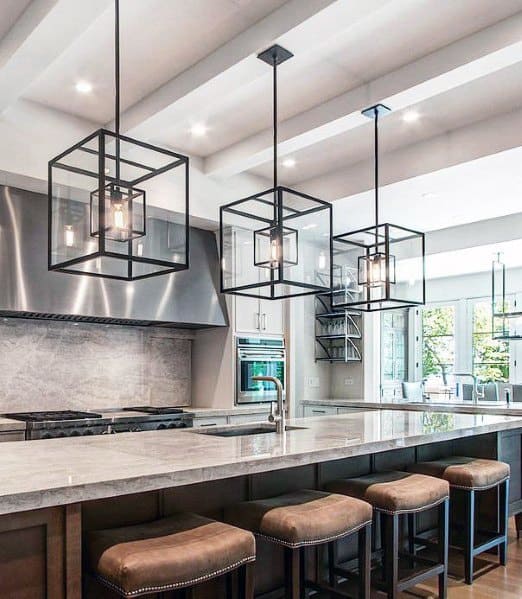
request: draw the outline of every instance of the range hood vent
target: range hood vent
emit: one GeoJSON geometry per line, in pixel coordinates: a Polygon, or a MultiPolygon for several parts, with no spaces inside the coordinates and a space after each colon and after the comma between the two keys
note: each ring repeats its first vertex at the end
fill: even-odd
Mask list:
{"type": "Polygon", "coordinates": [[[47,271],[47,196],[11,187],[0,186],[0,318],[24,318],[136,326],[160,326],[190,328],[202,328],[228,325],[225,299],[219,292],[219,263],[216,240],[213,233],[195,228],[190,229],[190,269],[178,273],[131,282],[116,281],[47,271]]]}

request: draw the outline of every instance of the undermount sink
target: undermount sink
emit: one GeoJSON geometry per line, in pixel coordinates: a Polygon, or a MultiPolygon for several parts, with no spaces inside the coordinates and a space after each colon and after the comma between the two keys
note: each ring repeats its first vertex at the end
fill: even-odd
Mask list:
{"type": "MultiPolygon", "coordinates": [[[[227,428],[223,427],[215,428],[205,428],[195,431],[196,433],[216,436],[227,437],[245,436],[270,433],[275,434],[277,429],[273,426],[257,424],[252,426],[239,426],[227,428]]],[[[284,431],[301,430],[305,430],[305,427],[300,427],[287,425],[284,431]]]]}

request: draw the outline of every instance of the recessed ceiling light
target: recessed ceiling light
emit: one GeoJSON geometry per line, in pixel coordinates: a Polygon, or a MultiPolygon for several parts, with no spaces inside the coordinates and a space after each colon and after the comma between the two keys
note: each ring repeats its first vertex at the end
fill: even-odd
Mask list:
{"type": "Polygon", "coordinates": [[[418,121],[420,117],[420,114],[415,110],[408,110],[403,113],[402,118],[404,122],[408,123],[412,123],[418,121]]]}
{"type": "Polygon", "coordinates": [[[75,87],[77,92],[84,94],[87,94],[92,92],[93,87],[91,83],[87,81],[82,80],[77,82],[75,87]]]}
{"type": "Polygon", "coordinates": [[[287,168],[291,168],[295,167],[296,163],[296,160],[293,158],[285,158],[282,163],[283,167],[287,168]]]}
{"type": "Polygon", "coordinates": [[[196,123],[198,124],[194,124],[191,128],[191,134],[196,137],[201,137],[205,135],[206,135],[207,131],[208,130],[206,125],[202,123],[196,123]]]}

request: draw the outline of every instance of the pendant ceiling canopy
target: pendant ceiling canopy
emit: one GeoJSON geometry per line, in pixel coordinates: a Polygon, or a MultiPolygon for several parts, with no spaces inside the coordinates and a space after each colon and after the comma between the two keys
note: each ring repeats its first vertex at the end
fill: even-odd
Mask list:
{"type": "Polygon", "coordinates": [[[189,253],[189,226],[188,157],[120,134],[120,33],[119,0],[115,0],[115,132],[101,128],[49,161],[49,228],[48,269],[63,272],[126,280],[134,280],[187,269],[189,253]],[[158,205],[167,206],[160,208],[150,203],[152,197],[158,205]]]}
{"type": "Polygon", "coordinates": [[[522,339],[522,311],[517,306],[517,298],[514,292],[510,293],[508,289],[506,267],[499,252],[492,264],[492,335],[493,339],[504,340],[518,340],[522,339]]]}
{"type": "Polygon", "coordinates": [[[364,116],[374,120],[374,157],[375,161],[374,182],[374,197],[375,225],[333,237],[333,257],[332,306],[340,308],[354,307],[367,312],[421,305],[425,303],[425,255],[424,234],[404,227],[379,221],[379,172],[378,129],[379,117],[390,112],[389,108],[379,103],[363,111],[364,116]]]}
{"type": "Polygon", "coordinates": [[[273,187],[254,195],[235,201],[220,208],[221,289],[224,293],[273,299],[280,299],[329,291],[331,286],[332,207],[329,203],[278,184],[277,121],[277,68],[294,55],[277,44],[260,53],[258,58],[272,67],[273,71],[273,187]]]}

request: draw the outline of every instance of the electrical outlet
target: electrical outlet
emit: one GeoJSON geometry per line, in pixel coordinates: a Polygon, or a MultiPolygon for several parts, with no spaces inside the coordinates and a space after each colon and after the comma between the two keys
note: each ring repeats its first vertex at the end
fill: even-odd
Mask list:
{"type": "Polygon", "coordinates": [[[355,383],[354,382],[353,378],[345,378],[344,381],[344,385],[347,386],[351,386],[355,383]]]}
{"type": "Polygon", "coordinates": [[[319,388],[320,385],[320,381],[319,377],[308,377],[308,387],[313,388],[319,388]]]}

